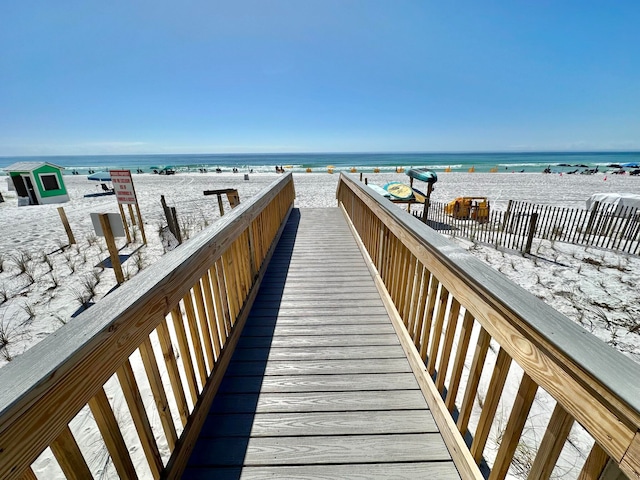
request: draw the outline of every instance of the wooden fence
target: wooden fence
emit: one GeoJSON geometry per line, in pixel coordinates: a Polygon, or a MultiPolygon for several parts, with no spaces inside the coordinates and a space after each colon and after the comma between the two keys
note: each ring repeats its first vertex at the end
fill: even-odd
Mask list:
{"type": "MultiPolygon", "coordinates": [[[[570,243],[578,245],[593,246],[635,254],[640,254],[640,209],[632,207],[615,208],[610,205],[596,203],[591,210],[540,205],[524,202],[510,201],[506,211],[490,211],[488,217],[482,221],[473,220],[473,206],[469,218],[455,218],[445,212],[446,204],[431,201],[428,213],[427,224],[438,231],[456,236],[462,236],[482,242],[530,253],[531,243],[534,238],[570,243]]],[[[422,212],[413,215],[422,217],[422,212]]]]}
{"type": "Polygon", "coordinates": [[[481,466],[487,466],[489,479],[504,479],[525,436],[525,426],[536,395],[550,395],[556,404],[539,443],[531,447],[532,458],[528,478],[550,478],[574,422],[579,423],[593,439],[593,446],[580,468],[579,479],[596,479],[607,469],[608,478],[616,478],[612,470],[619,469],[630,478],[640,478],[640,370],[637,364],[596,338],[544,303],[470,255],[466,254],[418,220],[406,214],[381,196],[341,173],[336,196],[360,238],[361,244],[419,383],[463,478],[483,478],[481,466]],[[500,430],[499,446],[494,459],[486,465],[488,432],[502,420],[497,412],[500,402],[512,404],[511,412],[500,430]],[[504,388],[510,368],[523,372],[517,378],[517,393],[512,401],[507,399],[504,388]],[[478,396],[481,376],[490,380],[485,397],[478,396]],[[494,362],[486,361],[490,345],[497,355],[494,362]],[[477,416],[470,422],[474,408],[477,416]]]}
{"type": "Polygon", "coordinates": [[[179,248],[171,252],[55,333],[0,370],[0,479],[35,478],[31,465],[48,446],[67,478],[92,478],[88,463],[69,424],[87,405],[120,478],[136,479],[143,469],[154,477],[178,478],[225,371],[271,254],[293,205],[295,195],[292,177],[289,173],[179,248]],[[113,408],[105,391],[105,383],[115,375],[126,404],[126,408],[133,421],[146,462],[134,462],[113,408]],[[154,405],[145,407],[139,385],[140,375],[145,375],[153,395],[154,405]],[[141,371],[133,372],[133,356],[137,352],[142,361],[141,371]],[[170,453],[167,463],[163,461],[160,447],[170,453]],[[161,419],[154,432],[150,417],[161,419]]]}

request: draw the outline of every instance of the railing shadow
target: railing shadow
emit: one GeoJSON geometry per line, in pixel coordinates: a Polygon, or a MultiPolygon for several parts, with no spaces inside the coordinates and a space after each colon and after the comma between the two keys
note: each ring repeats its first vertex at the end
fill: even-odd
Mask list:
{"type": "Polygon", "coordinates": [[[282,300],[288,272],[300,219],[299,209],[293,209],[267,269],[260,288],[231,361],[190,458],[190,463],[181,478],[200,478],[203,473],[213,468],[222,470],[215,478],[234,479],[240,478],[257,410],[260,393],[270,353],[279,310],[282,300]]]}

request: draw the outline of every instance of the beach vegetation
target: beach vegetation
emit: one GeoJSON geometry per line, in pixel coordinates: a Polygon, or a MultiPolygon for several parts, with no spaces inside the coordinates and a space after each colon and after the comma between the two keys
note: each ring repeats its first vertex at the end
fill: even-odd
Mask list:
{"type": "Polygon", "coordinates": [[[48,270],[47,274],[48,273],[54,271],[54,266],[52,258],[50,256],[43,252],[42,255],[42,263],[47,266],[48,270]]]}
{"type": "Polygon", "coordinates": [[[69,246],[67,242],[63,239],[59,237],[55,241],[56,245],[58,248],[57,252],[58,251],[63,252],[65,248],[69,246]]]}
{"type": "Polygon", "coordinates": [[[98,238],[97,236],[93,231],[86,236],[86,240],[88,244],[89,247],[91,247],[98,243],[98,238]]]}
{"type": "Polygon", "coordinates": [[[86,299],[85,303],[91,301],[96,295],[96,287],[99,282],[99,277],[92,274],[86,274],[81,277],[80,284],[83,290],[84,296],[86,299]]]}
{"type": "Polygon", "coordinates": [[[9,257],[12,262],[16,268],[18,272],[16,275],[17,276],[24,274],[29,267],[29,263],[31,260],[31,256],[27,252],[23,251],[18,252],[13,254],[9,257]]]}
{"type": "Polygon", "coordinates": [[[27,281],[27,286],[32,286],[35,282],[35,274],[34,267],[30,264],[28,264],[27,267],[24,272],[24,275],[27,281]]]}
{"type": "Polygon", "coordinates": [[[146,266],[146,258],[145,258],[143,253],[139,249],[132,257],[132,259],[134,263],[138,270],[139,271],[143,270],[146,266]]]}
{"type": "Polygon", "coordinates": [[[31,323],[35,318],[36,316],[36,309],[34,304],[28,301],[21,306],[21,307],[26,314],[27,314],[27,319],[23,322],[23,325],[31,323]]]}
{"type": "Polygon", "coordinates": [[[13,360],[13,355],[11,354],[9,349],[10,345],[16,341],[19,335],[19,331],[14,322],[14,317],[6,318],[8,317],[4,314],[0,316],[0,355],[5,361],[9,362],[13,360]]]}
{"type": "Polygon", "coordinates": [[[67,323],[67,319],[64,318],[64,317],[57,313],[53,313],[52,316],[60,325],[64,325],[67,323]]]}
{"type": "Polygon", "coordinates": [[[81,306],[79,307],[87,308],[91,299],[90,292],[88,292],[82,288],[81,289],[75,288],[70,288],[73,298],[81,306]]]}
{"type": "Polygon", "coordinates": [[[68,267],[71,274],[75,273],[77,269],[77,265],[74,259],[69,258],[68,260],[67,258],[67,267],[68,267]]]}

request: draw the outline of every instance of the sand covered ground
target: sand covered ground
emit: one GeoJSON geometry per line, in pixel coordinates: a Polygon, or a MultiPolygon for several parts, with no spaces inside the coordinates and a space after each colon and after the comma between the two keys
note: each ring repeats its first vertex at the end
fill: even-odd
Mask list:
{"type": "MultiPolygon", "coordinates": [[[[115,196],[98,194],[97,184],[81,176],[65,176],[71,200],[64,204],[18,207],[15,192],[9,191],[6,178],[0,176],[0,190],[5,200],[0,207],[0,367],[69,321],[74,313],[97,301],[113,288],[116,282],[112,271],[98,265],[108,256],[104,241],[93,234],[90,213],[118,212],[115,196]],[[67,238],[57,211],[58,206],[63,206],[77,241],[76,245],[65,248],[67,238]]],[[[555,242],[535,242],[532,256],[524,257],[516,252],[497,251],[493,247],[457,238],[457,244],[493,267],[634,360],[640,363],[640,309],[636,284],[640,271],[640,257],[555,242]]],[[[278,177],[275,173],[251,174],[246,181],[243,174],[210,174],[132,175],[144,222],[148,245],[141,248],[139,240],[122,251],[131,255],[123,265],[125,276],[129,277],[160,259],[165,250],[160,233],[165,223],[159,196],[164,195],[168,205],[176,209],[186,239],[219,219],[216,198],[203,196],[204,189],[237,188],[242,202],[254,195],[278,177]]],[[[488,197],[494,209],[504,209],[510,199],[542,204],[584,208],[586,199],[593,193],[607,192],[640,194],[640,178],[607,174],[581,175],[490,173],[442,173],[431,198],[435,201],[447,202],[458,196],[477,195],[488,197]]],[[[297,207],[334,207],[338,176],[325,173],[294,174],[297,207]]],[[[405,174],[365,174],[370,183],[381,185],[389,181],[408,181],[405,174]]],[[[47,472],[51,462],[43,460],[38,472],[47,472]]],[[[106,472],[108,467],[95,467],[96,472],[106,472]]],[[[124,239],[119,239],[118,246],[124,246],[124,239]]]]}
{"type": "MultiPolygon", "coordinates": [[[[5,199],[0,208],[0,321],[5,331],[16,331],[11,342],[3,347],[0,365],[63,324],[85,303],[96,301],[113,287],[115,280],[111,270],[95,267],[108,256],[103,240],[95,237],[90,219],[90,213],[119,211],[114,195],[99,195],[99,184],[89,181],[83,176],[64,176],[72,200],[64,204],[18,207],[15,192],[8,191],[7,178],[0,178],[0,191],[5,199]],[[57,209],[63,206],[78,244],[61,251],[67,240],[57,209]]],[[[591,314],[576,310],[586,295],[598,298],[588,301],[598,309],[598,316],[623,309],[631,316],[638,298],[628,280],[639,272],[637,257],[599,250],[545,242],[535,247],[537,255],[552,262],[523,258],[512,253],[498,252],[491,247],[460,241],[461,245],[575,320],[591,314]]],[[[216,197],[202,195],[205,189],[238,188],[241,201],[254,195],[278,177],[275,173],[250,174],[248,182],[242,174],[210,174],[133,175],[149,245],[143,248],[137,243],[122,253],[135,252],[123,265],[127,277],[160,258],[164,251],[159,231],[166,224],[159,197],[164,195],[168,205],[175,207],[186,238],[219,219],[216,197]]],[[[640,178],[616,175],[556,175],[505,173],[442,173],[432,195],[433,201],[446,202],[461,195],[481,195],[489,198],[494,209],[505,209],[509,200],[523,200],[543,204],[584,208],[585,200],[595,192],[624,192],[640,194],[640,178]]],[[[297,207],[334,207],[338,176],[325,173],[294,174],[297,207]]],[[[365,174],[370,183],[381,185],[389,181],[408,181],[405,174],[370,174],[365,174]]],[[[124,239],[119,239],[118,246],[124,246],[124,239]]]]}

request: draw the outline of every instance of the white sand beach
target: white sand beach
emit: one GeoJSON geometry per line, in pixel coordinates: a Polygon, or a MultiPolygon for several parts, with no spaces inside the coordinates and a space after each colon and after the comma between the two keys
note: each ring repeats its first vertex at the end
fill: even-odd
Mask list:
{"type": "MultiPolygon", "coordinates": [[[[18,207],[15,192],[9,191],[6,177],[0,180],[0,190],[6,202],[0,204],[0,259],[0,320],[6,331],[15,332],[9,344],[3,346],[0,365],[19,354],[67,321],[81,306],[81,301],[89,295],[87,283],[100,279],[88,301],[95,302],[116,284],[112,270],[95,268],[108,254],[103,240],[95,238],[90,213],[119,212],[115,196],[101,194],[100,186],[82,176],[64,176],[71,200],[63,204],[18,207]],[[62,252],[59,247],[67,244],[67,238],[57,210],[62,205],[78,243],[62,252]],[[26,273],[16,264],[23,257],[29,261],[26,273]]],[[[574,320],[594,324],[593,332],[599,331],[597,316],[638,318],[637,292],[630,283],[640,270],[640,259],[636,256],[557,243],[544,242],[536,248],[537,260],[456,239],[458,243],[574,320]],[[597,262],[585,263],[584,258],[597,257],[597,262]]],[[[122,253],[136,252],[122,265],[126,276],[134,275],[139,269],[159,260],[164,252],[159,231],[166,223],[160,201],[161,194],[175,208],[186,237],[192,236],[219,218],[216,196],[203,196],[205,189],[237,188],[241,201],[251,197],[278,177],[275,173],[250,174],[247,181],[243,174],[221,174],[209,173],[165,176],[147,174],[133,175],[148,242],[146,247],[140,248],[140,243],[124,249],[122,253]]],[[[432,195],[432,201],[447,202],[458,196],[479,195],[488,197],[493,209],[504,210],[510,199],[548,205],[584,208],[586,199],[593,193],[608,192],[640,193],[640,178],[618,175],[547,175],[528,173],[442,173],[432,195]]],[[[324,173],[294,174],[297,207],[334,207],[338,175],[324,173]]],[[[370,183],[382,185],[390,181],[408,181],[405,174],[370,174],[364,174],[370,183]]],[[[628,342],[626,333],[620,330],[616,335],[628,342]]],[[[629,354],[640,362],[640,350],[629,354]]],[[[605,332],[598,336],[609,342],[610,334],[605,332]]],[[[117,240],[118,247],[124,246],[125,238],[117,240]]]]}
{"type": "MultiPolygon", "coordinates": [[[[64,176],[71,200],[63,204],[18,207],[15,192],[9,191],[6,178],[0,178],[0,190],[5,200],[0,206],[0,366],[16,359],[24,351],[69,321],[74,313],[87,304],[98,301],[116,285],[113,271],[98,266],[108,255],[103,239],[94,236],[90,213],[119,212],[115,196],[99,194],[98,185],[82,176],[64,176]],[[67,238],[57,210],[63,206],[78,244],[65,248],[67,238]]],[[[640,308],[636,283],[640,270],[640,257],[593,248],[543,241],[534,246],[535,255],[524,257],[516,252],[507,252],[463,239],[454,239],[458,244],[632,359],[640,363],[640,308]]],[[[186,239],[219,219],[216,197],[202,195],[205,189],[238,188],[241,202],[253,196],[279,176],[274,173],[251,174],[246,181],[243,174],[210,174],[133,175],[149,245],[142,247],[139,240],[121,251],[131,255],[123,265],[125,276],[130,277],[154,262],[161,261],[165,248],[159,233],[166,224],[159,197],[164,194],[168,206],[175,206],[186,239]]],[[[586,199],[595,192],[640,193],[640,178],[617,175],[559,175],[496,173],[441,173],[432,196],[433,201],[446,202],[463,195],[488,196],[493,208],[504,209],[509,200],[527,201],[541,204],[584,208],[586,199]]],[[[338,175],[324,173],[294,174],[297,207],[334,207],[338,175]]],[[[389,181],[408,181],[405,174],[367,174],[368,182],[381,185],[389,181]]],[[[35,472],[49,479],[57,470],[50,458],[44,455],[35,472]]],[[[90,415],[86,411],[76,419],[83,426],[90,415]]],[[[94,467],[99,473],[109,466],[94,467]]],[[[124,246],[124,239],[118,239],[118,247],[124,246]]]]}

